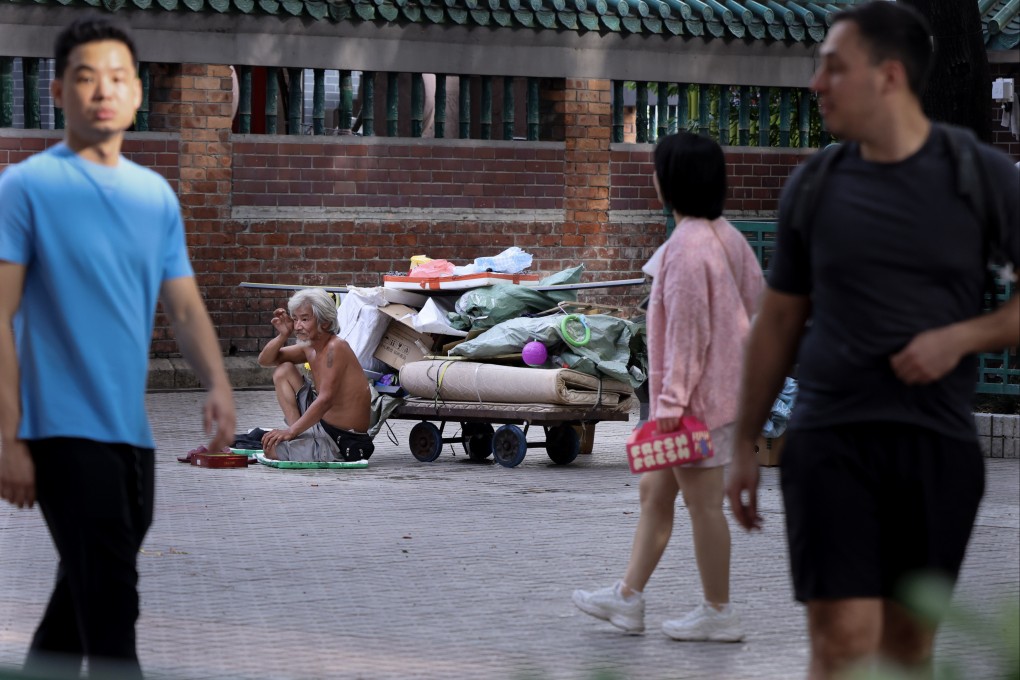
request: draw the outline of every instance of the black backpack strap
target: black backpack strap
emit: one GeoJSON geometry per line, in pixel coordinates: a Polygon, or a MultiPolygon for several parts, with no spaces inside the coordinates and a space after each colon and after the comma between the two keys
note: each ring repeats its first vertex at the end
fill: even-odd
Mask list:
{"type": "Polygon", "coordinates": [[[982,258],[987,263],[986,280],[986,290],[993,308],[997,305],[997,274],[1007,262],[1003,246],[1007,218],[1002,196],[994,190],[990,173],[979,150],[980,142],[971,129],[940,123],[933,124],[943,132],[955,165],[957,193],[968,203],[981,224],[982,232],[982,258]]]}
{"type": "Polygon", "coordinates": [[[985,229],[991,218],[987,196],[984,174],[979,168],[978,140],[971,130],[953,125],[933,123],[936,128],[943,131],[955,168],[957,193],[966,200],[985,229]]]}
{"type": "Polygon", "coordinates": [[[846,145],[840,144],[831,144],[810,157],[805,166],[795,194],[792,199],[791,208],[790,224],[794,230],[801,233],[806,245],[809,241],[811,224],[818,207],[824,185],[830,170],[843,154],[846,145]]]}

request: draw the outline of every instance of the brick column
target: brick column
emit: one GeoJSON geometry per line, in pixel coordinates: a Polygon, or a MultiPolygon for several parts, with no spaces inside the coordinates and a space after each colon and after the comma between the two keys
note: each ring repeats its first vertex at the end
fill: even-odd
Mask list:
{"type": "Polygon", "coordinates": [[[181,69],[180,85],[181,105],[181,201],[185,218],[191,227],[189,233],[221,233],[222,225],[209,221],[229,219],[232,172],[231,113],[232,80],[229,66],[186,64],[181,69]]]}
{"type": "MultiPolygon", "coordinates": [[[[221,326],[222,314],[229,301],[236,297],[236,281],[229,277],[233,270],[230,248],[236,245],[235,234],[230,222],[232,179],[232,79],[230,67],[225,65],[183,64],[164,67],[156,75],[151,117],[154,129],[179,133],[179,195],[190,254],[196,271],[196,279],[205,297],[225,351],[230,345],[230,329],[221,326]]],[[[176,345],[169,337],[168,330],[160,317],[157,321],[152,350],[156,354],[176,352],[176,345]]]]}
{"type": "Polygon", "coordinates": [[[613,256],[608,247],[610,164],[611,114],[611,82],[607,80],[575,80],[567,79],[562,100],[554,105],[562,108],[565,134],[565,222],[563,226],[562,246],[574,249],[575,260],[584,263],[587,271],[599,277],[598,273],[610,269],[613,256]]]}

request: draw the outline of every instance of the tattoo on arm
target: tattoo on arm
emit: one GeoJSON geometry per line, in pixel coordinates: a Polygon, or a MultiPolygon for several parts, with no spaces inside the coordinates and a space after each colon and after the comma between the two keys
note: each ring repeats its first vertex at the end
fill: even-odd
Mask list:
{"type": "Polygon", "coordinates": [[[334,353],[332,349],[331,349],[327,351],[327,366],[328,368],[332,368],[333,364],[334,353]]]}

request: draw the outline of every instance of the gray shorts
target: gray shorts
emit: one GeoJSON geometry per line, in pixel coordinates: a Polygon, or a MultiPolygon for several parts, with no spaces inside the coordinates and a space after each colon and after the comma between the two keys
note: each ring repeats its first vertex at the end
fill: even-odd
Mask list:
{"type": "MultiPolygon", "coordinates": [[[[351,462],[369,458],[375,450],[372,439],[368,434],[337,428],[321,420],[290,442],[283,442],[277,448],[277,457],[281,460],[308,462],[321,462],[342,461],[351,462]]],[[[297,406],[300,414],[304,414],[317,396],[309,379],[306,375],[304,383],[296,395],[297,406]]]]}

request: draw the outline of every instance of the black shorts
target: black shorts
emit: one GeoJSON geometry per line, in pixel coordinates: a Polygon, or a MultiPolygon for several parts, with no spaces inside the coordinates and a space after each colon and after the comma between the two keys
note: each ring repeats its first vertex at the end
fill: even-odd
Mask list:
{"type": "Polygon", "coordinates": [[[370,435],[347,430],[330,425],[325,420],[320,420],[320,424],[326,433],[338,446],[341,459],[348,462],[353,462],[369,459],[374,451],[374,443],[370,435]]]}
{"type": "Polygon", "coordinates": [[[896,423],[866,423],[789,432],[781,460],[781,475],[794,590],[798,601],[868,597],[898,599],[907,577],[921,573],[938,574],[956,582],[985,485],[984,461],[977,441],[952,439],[921,427],[896,423]]]}

